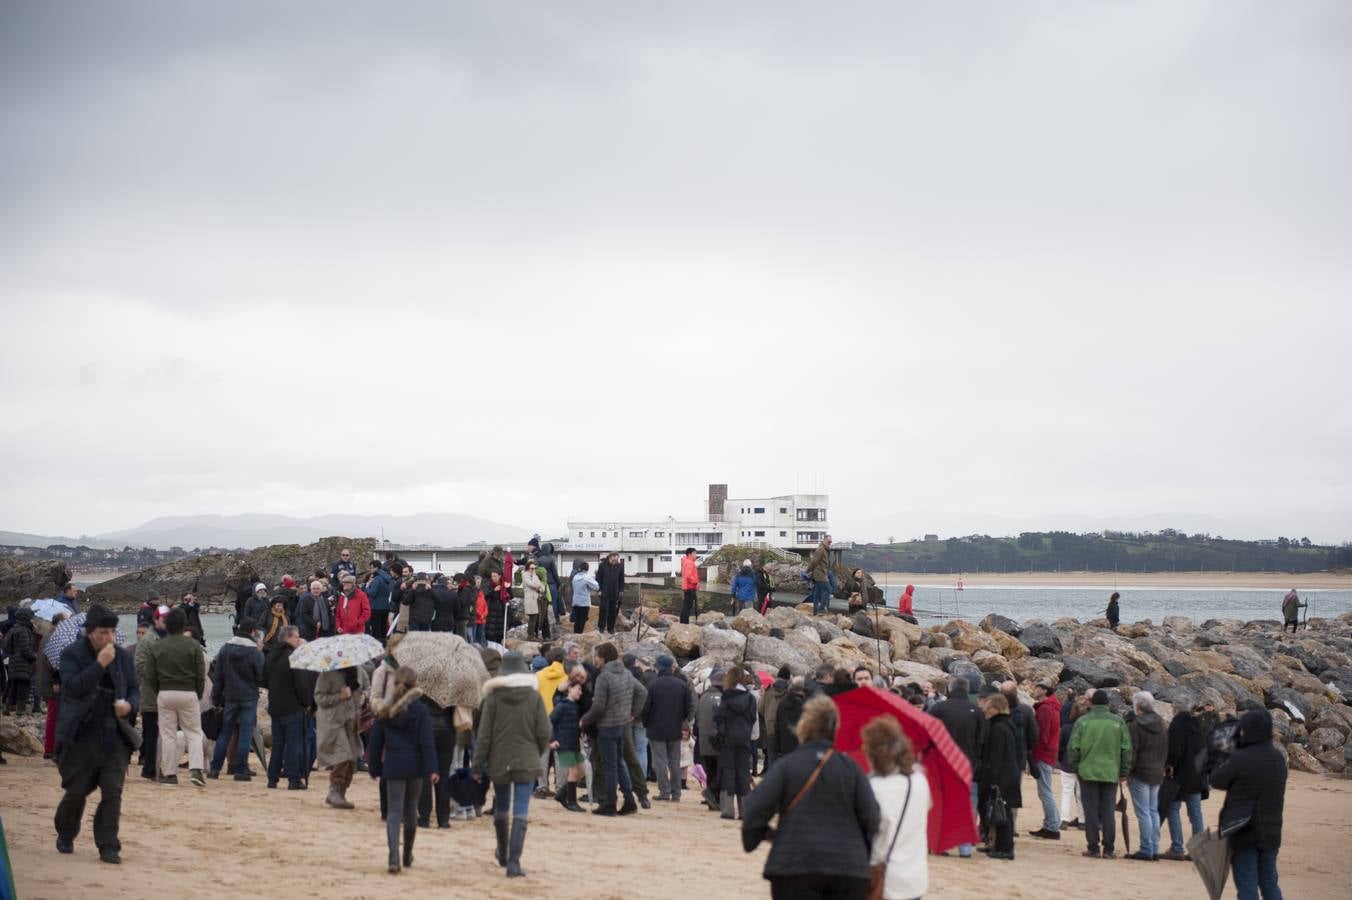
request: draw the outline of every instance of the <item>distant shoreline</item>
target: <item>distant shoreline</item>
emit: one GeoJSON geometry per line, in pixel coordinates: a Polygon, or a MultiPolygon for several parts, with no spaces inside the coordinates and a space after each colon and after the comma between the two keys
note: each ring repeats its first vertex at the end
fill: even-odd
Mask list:
{"type": "MultiPolygon", "coordinates": [[[[1131,589],[1187,588],[1194,589],[1240,589],[1286,591],[1293,587],[1299,590],[1323,589],[1352,590],[1352,573],[1323,572],[1300,574],[1278,573],[1166,572],[1019,572],[1015,573],[964,573],[960,576],[965,587],[996,587],[1027,588],[1040,586],[1066,588],[1073,587],[1131,589]]],[[[873,572],[873,577],[879,586],[895,588],[910,583],[920,587],[954,588],[959,578],[957,574],[891,572],[873,572]]]]}

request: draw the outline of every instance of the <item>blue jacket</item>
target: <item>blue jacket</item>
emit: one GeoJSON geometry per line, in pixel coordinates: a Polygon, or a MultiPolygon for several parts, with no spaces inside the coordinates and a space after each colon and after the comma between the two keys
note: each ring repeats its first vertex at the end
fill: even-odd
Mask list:
{"type": "Polygon", "coordinates": [[[748,602],[756,600],[756,579],[752,569],[744,566],[732,582],[731,588],[733,597],[742,602],[748,602]]]}
{"type": "Polygon", "coordinates": [[[126,699],[132,707],[128,722],[136,715],[139,705],[139,688],[132,656],[126,649],[117,646],[115,659],[106,670],[98,663],[96,654],[87,637],[81,637],[62,652],[60,659],[61,702],[59,706],[56,739],[58,745],[82,743],[116,746],[122,741],[113,707],[115,699],[126,699]]]}
{"type": "Polygon", "coordinates": [[[374,571],[366,591],[371,610],[375,612],[388,612],[390,608],[390,601],[393,583],[393,579],[383,567],[374,571]]]}
{"type": "Polygon", "coordinates": [[[577,703],[563,695],[555,699],[553,710],[550,714],[552,726],[552,740],[559,742],[559,752],[580,752],[580,711],[577,703]]]}
{"type": "Polygon", "coordinates": [[[430,714],[425,704],[416,702],[423,694],[416,688],[409,691],[378,716],[371,734],[369,749],[371,776],[389,779],[405,779],[426,777],[437,771],[437,758],[430,714]]]}

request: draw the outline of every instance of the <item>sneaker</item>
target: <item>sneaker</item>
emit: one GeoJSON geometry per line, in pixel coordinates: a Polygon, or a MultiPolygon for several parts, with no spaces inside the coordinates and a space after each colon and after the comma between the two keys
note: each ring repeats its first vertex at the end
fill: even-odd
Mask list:
{"type": "Polygon", "coordinates": [[[1116,858],[1116,853],[1112,850],[1104,850],[1102,856],[1103,859],[1112,859],[1116,858]]]}
{"type": "MultiPolygon", "coordinates": [[[[244,773],[238,773],[233,776],[233,780],[237,782],[245,782],[252,781],[254,776],[252,774],[244,773]]],[[[275,782],[271,782],[269,786],[275,786],[275,782]]]]}
{"type": "Polygon", "coordinates": [[[190,779],[191,783],[202,788],[206,785],[206,779],[204,773],[199,769],[193,769],[190,774],[190,779]]]}
{"type": "Polygon", "coordinates": [[[298,781],[292,781],[288,783],[287,790],[307,790],[307,786],[304,782],[298,781]]]}
{"type": "Polygon", "coordinates": [[[1101,858],[1100,853],[1096,850],[1090,849],[1082,852],[1082,856],[1089,858],[1101,858]]]}
{"type": "Polygon", "coordinates": [[[1160,855],[1160,858],[1165,860],[1189,862],[1191,861],[1190,855],[1182,851],[1171,849],[1160,855]]]}
{"type": "Polygon", "coordinates": [[[59,854],[73,854],[74,850],[73,841],[57,838],[56,843],[56,848],[59,854]]]}
{"type": "Polygon", "coordinates": [[[177,775],[172,775],[170,776],[164,776],[159,778],[158,783],[162,785],[176,786],[178,783],[177,775]]]}
{"type": "Polygon", "coordinates": [[[1154,857],[1150,854],[1140,851],[1136,851],[1125,856],[1124,858],[1129,860],[1146,861],[1153,861],[1154,857]]]}
{"type": "Polygon", "coordinates": [[[1029,836],[1042,839],[1055,840],[1060,840],[1060,836],[1059,832],[1049,831],[1044,828],[1028,832],[1029,836]]]}

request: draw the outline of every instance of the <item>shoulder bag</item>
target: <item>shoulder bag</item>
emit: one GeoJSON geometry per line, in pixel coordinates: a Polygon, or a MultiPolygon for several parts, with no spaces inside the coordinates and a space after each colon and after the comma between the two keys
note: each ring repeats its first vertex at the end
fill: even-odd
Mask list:
{"type": "Polygon", "coordinates": [[[911,776],[907,776],[907,786],[905,800],[887,854],[881,864],[870,865],[869,871],[870,883],[867,896],[868,900],[883,900],[885,888],[886,870],[893,850],[898,839],[900,830],[904,823],[905,816],[909,805],[911,790],[911,776]]]}

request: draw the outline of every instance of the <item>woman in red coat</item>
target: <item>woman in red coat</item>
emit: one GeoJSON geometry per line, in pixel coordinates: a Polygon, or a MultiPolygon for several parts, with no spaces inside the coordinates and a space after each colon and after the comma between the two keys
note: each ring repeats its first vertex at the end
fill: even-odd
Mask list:
{"type": "Polygon", "coordinates": [[[914,586],[908,584],[899,599],[898,606],[898,612],[902,615],[913,616],[913,598],[914,586]]]}

